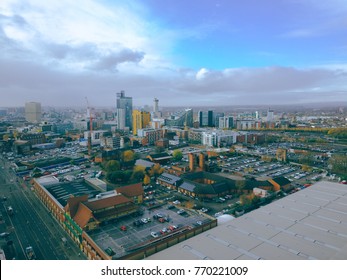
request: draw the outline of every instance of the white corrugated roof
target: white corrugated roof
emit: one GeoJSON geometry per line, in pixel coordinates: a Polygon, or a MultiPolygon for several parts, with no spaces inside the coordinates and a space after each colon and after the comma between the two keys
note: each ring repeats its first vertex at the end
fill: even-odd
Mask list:
{"type": "Polygon", "coordinates": [[[307,259],[347,259],[347,185],[330,182],[321,181],[308,188],[288,196],[207,231],[201,234],[151,256],[147,259],[215,259],[219,260],[234,259],[269,259],[273,260],[280,259],[284,260],[307,259]]]}

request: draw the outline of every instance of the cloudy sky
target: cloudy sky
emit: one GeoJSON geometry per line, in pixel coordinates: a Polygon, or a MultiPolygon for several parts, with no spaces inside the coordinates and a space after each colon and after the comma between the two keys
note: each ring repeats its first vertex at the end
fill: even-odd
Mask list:
{"type": "Polygon", "coordinates": [[[347,101],[347,0],[316,1],[312,0],[244,0],[240,1],[220,0],[134,0],[130,1],[116,0],[0,0],[0,106],[23,106],[26,101],[36,101],[46,105],[85,105],[85,96],[93,106],[114,106],[117,92],[124,90],[127,96],[132,96],[134,105],[152,104],[153,97],[158,97],[160,106],[227,105],[286,104],[314,102],[347,101]]]}

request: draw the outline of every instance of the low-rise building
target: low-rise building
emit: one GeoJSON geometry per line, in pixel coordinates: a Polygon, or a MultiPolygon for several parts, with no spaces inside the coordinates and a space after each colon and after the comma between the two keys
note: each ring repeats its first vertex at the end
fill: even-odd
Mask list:
{"type": "Polygon", "coordinates": [[[161,164],[165,164],[172,159],[172,156],[167,153],[163,152],[165,153],[151,154],[146,157],[153,162],[161,164]]]}
{"type": "Polygon", "coordinates": [[[178,186],[182,184],[183,182],[182,178],[178,176],[173,175],[168,173],[163,173],[158,177],[157,182],[163,186],[167,187],[174,190],[177,190],[178,186]]]}

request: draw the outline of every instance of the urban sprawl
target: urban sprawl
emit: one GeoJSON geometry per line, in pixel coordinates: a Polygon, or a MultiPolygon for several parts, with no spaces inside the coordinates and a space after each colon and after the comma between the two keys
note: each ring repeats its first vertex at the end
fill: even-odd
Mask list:
{"type": "MultiPolygon", "coordinates": [[[[266,240],[272,236],[261,237],[236,226],[238,221],[254,220],[257,211],[283,201],[300,201],[294,197],[307,199],[304,205],[315,205],[308,199],[325,200],[314,197],[323,191],[314,188],[331,188],[331,194],[342,188],[346,189],[347,171],[347,106],[292,106],[252,107],[178,108],[160,107],[158,98],[154,98],[152,106],[133,107],[133,99],[123,91],[116,94],[114,108],[95,108],[86,99],[82,108],[65,108],[41,107],[40,102],[28,102],[17,108],[0,108],[0,131],[1,259],[46,259],[50,260],[83,259],[103,260],[160,258],[173,248],[182,248],[182,258],[209,258],[203,247],[195,249],[194,244],[175,247],[217,230],[225,223],[246,236],[289,255],[272,255],[279,258],[338,258],[339,246],[320,237],[325,225],[314,227],[292,218],[293,230],[288,227],[284,230],[278,225],[271,227],[295,238],[309,242],[309,234],[315,235],[310,244],[316,251],[303,248],[299,251],[266,240]],[[295,233],[295,225],[307,226],[308,225],[317,232],[295,233]],[[319,249],[326,253],[332,250],[330,255],[319,254],[319,249]],[[307,196],[310,189],[313,197],[307,196]]],[[[323,235],[347,239],[347,212],[330,206],[323,210],[343,216],[338,218],[320,213],[315,217],[330,222],[323,235]],[[334,230],[334,220],[342,227],[334,230]]],[[[234,239],[227,241],[214,234],[208,234],[209,240],[226,246],[234,255],[220,251],[227,258],[272,258],[261,251],[256,253],[255,248],[245,248],[234,239]]],[[[341,192],[339,197],[346,206],[347,198],[341,192]]],[[[278,215],[277,220],[289,219],[287,214],[278,215]]],[[[316,212],[307,210],[312,219],[316,212]]]]}

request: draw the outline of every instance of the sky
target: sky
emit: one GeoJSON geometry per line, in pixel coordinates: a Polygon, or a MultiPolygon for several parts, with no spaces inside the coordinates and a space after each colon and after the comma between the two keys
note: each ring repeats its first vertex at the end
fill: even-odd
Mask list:
{"type": "Polygon", "coordinates": [[[347,0],[316,1],[312,0],[245,0],[241,1],[223,0],[134,0],[130,1],[114,0],[0,0],[0,107],[21,106],[30,101],[40,102],[44,106],[86,106],[86,96],[93,107],[115,106],[116,93],[124,89],[126,96],[132,96],[134,106],[152,105],[154,97],[159,98],[159,106],[214,106],[296,104],[315,102],[347,102],[347,0]]]}

